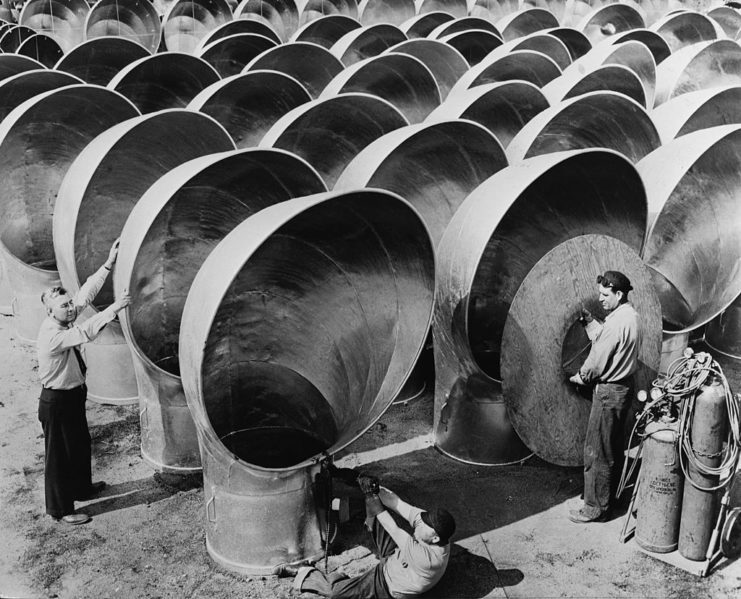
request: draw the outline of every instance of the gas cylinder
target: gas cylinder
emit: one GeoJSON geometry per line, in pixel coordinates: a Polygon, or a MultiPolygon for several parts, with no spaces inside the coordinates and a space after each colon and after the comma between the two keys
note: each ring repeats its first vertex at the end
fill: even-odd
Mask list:
{"type": "Polygon", "coordinates": [[[637,519],[635,533],[636,542],[646,550],[658,553],[667,553],[677,549],[682,496],[684,481],[678,454],[678,423],[674,421],[668,422],[650,422],[646,427],[637,501],[637,519]]]}
{"type": "MultiPolygon", "coordinates": [[[[692,416],[690,439],[697,461],[706,466],[715,468],[720,465],[722,458],[721,453],[727,430],[727,410],[725,398],[725,390],[719,378],[713,375],[709,382],[700,389],[694,400],[694,412],[692,416]]],[[[704,560],[719,507],[719,492],[698,489],[687,479],[684,488],[678,548],[681,555],[691,560],[704,560]]],[[[703,474],[687,459],[687,477],[703,488],[717,486],[719,476],[703,474]]]]}

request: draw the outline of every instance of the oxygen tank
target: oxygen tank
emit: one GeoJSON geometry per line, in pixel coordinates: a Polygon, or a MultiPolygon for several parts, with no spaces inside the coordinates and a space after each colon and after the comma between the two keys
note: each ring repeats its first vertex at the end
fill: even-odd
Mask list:
{"type": "Polygon", "coordinates": [[[667,553],[677,549],[678,542],[681,504],[684,481],[679,459],[677,440],[678,436],[678,425],[676,421],[666,422],[650,422],[646,427],[642,463],[639,478],[639,485],[637,501],[637,519],[635,533],[636,542],[646,550],[657,553],[667,553]]]}
{"type": "MultiPolygon", "coordinates": [[[[703,386],[695,399],[694,412],[692,416],[690,439],[697,461],[706,466],[716,468],[720,463],[722,458],[721,454],[726,433],[727,413],[725,397],[725,390],[718,377],[712,376],[709,383],[703,386]]],[[[698,489],[688,479],[684,487],[678,547],[681,555],[691,560],[705,560],[708,546],[719,507],[719,492],[698,489]]],[[[703,488],[717,486],[719,476],[703,474],[688,459],[687,477],[703,488]]]]}

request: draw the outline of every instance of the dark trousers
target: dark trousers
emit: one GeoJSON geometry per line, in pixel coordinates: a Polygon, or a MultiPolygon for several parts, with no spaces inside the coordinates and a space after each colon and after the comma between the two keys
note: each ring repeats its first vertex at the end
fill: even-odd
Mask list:
{"type": "Polygon", "coordinates": [[[377,550],[377,555],[381,559],[380,563],[370,570],[359,576],[349,578],[344,575],[331,574],[328,577],[318,570],[313,570],[304,580],[301,586],[301,590],[311,592],[334,599],[392,599],[383,572],[385,561],[396,549],[396,544],[377,519],[373,517],[373,522],[370,527],[370,531],[377,550]]]}
{"type": "Polygon", "coordinates": [[[91,488],[91,441],[85,412],[86,388],[84,385],[71,390],[61,390],[42,389],[39,401],[38,417],[43,429],[45,444],[45,490],[46,512],[53,517],[58,518],[74,513],[74,500],[88,496],[91,488]]]}
{"type": "Polygon", "coordinates": [[[632,397],[632,380],[625,383],[601,383],[595,386],[584,449],[584,501],[586,508],[596,514],[608,510],[611,495],[617,480],[617,472],[622,468],[624,445],[624,423],[632,397]]]}

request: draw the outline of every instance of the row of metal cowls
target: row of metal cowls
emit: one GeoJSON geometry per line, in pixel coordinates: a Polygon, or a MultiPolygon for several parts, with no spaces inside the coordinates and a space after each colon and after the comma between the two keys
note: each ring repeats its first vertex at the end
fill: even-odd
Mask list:
{"type": "Polygon", "coordinates": [[[339,453],[376,421],[398,395],[431,338],[435,363],[434,443],[445,453],[464,462],[495,465],[520,461],[533,452],[556,464],[579,465],[589,406],[564,376],[577,368],[589,344],[576,322],[582,306],[599,315],[594,277],[608,268],[628,274],[643,329],[640,380],[647,384],[664,363],[685,347],[687,336],[707,325],[706,341],[732,359],[740,357],[741,267],[741,47],[733,40],[741,28],[741,13],[724,6],[702,14],[675,3],[498,3],[354,1],[309,3],[298,9],[291,1],[243,3],[241,12],[219,2],[172,2],[160,25],[144,2],[86,4],[30,1],[19,19],[56,42],[62,55],[18,53],[0,30],[0,101],[0,239],[17,337],[32,344],[43,313],[38,294],[58,278],[72,292],[102,264],[113,240],[122,237],[116,272],[88,311],[102,309],[126,289],[133,303],[87,350],[90,396],[100,402],[140,405],[142,455],[157,470],[175,474],[203,470],[207,548],[220,564],[248,574],[320,554],[321,538],[311,488],[318,455],[339,453]]]}

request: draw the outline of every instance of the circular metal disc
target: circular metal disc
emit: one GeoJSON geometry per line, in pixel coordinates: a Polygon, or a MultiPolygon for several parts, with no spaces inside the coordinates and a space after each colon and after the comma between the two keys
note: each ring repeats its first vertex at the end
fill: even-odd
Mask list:
{"type": "Polygon", "coordinates": [[[642,383],[653,379],[659,365],[662,334],[660,305],[648,271],[637,253],[624,243],[605,235],[586,235],[574,238],[557,246],[542,258],[525,278],[513,300],[505,325],[502,343],[501,364],[504,397],[508,414],[517,433],[528,447],[545,461],[564,466],[578,466],[583,464],[583,447],[590,409],[590,404],[568,380],[568,376],[576,372],[575,359],[565,365],[564,353],[570,358],[569,347],[564,352],[564,345],[584,306],[598,317],[605,318],[598,304],[596,277],[606,270],[617,270],[627,275],[635,289],[628,297],[638,314],[642,337],[639,353],[639,371],[636,376],[637,388],[642,388],[642,383]]]}

